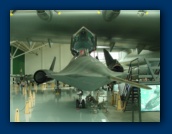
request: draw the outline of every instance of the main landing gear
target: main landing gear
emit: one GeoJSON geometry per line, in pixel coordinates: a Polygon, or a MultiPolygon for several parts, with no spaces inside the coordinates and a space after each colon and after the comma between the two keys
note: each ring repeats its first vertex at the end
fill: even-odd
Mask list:
{"type": "Polygon", "coordinates": [[[76,108],[85,108],[85,101],[86,100],[82,99],[83,91],[81,90],[80,89],[78,93],[77,93],[79,97],[80,98],[76,99],[76,108]]]}

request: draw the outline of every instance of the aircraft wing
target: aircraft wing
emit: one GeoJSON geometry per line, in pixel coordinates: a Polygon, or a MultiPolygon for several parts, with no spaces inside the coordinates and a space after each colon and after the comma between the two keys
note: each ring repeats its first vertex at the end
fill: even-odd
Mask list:
{"type": "Polygon", "coordinates": [[[89,91],[97,89],[102,86],[107,84],[113,81],[122,82],[127,83],[133,86],[146,89],[152,89],[146,85],[144,85],[137,83],[118,78],[120,75],[124,75],[124,73],[114,72],[110,70],[102,63],[96,59],[90,56],[80,56],[75,59],[72,60],[63,70],[58,73],[52,71],[44,72],[41,70],[37,71],[34,76],[36,82],[38,82],[42,83],[50,79],[55,79],[59,81],[61,81],[65,83],[80,89],[83,90],[89,91]]]}
{"type": "MultiPolygon", "coordinates": [[[[10,18],[10,41],[21,41],[25,43],[25,45],[33,44],[28,42],[46,42],[50,44],[53,43],[63,44],[67,44],[70,42],[70,38],[74,31],[75,31],[80,27],[84,26],[90,29],[96,33],[98,40],[97,44],[101,47],[105,46],[108,47],[110,46],[113,51],[118,49],[119,51],[134,48],[138,48],[139,52],[142,50],[160,51],[160,11],[158,10],[105,10],[100,11],[96,10],[58,10],[58,13],[51,10],[17,10],[10,18]]],[[[19,45],[15,43],[13,45],[17,47],[19,45]]]]}
{"type": "Polygon", "coordinates": [[[112,77],[110,78],[114,81],[117,81],[122,83],[126,83],[131,85],[135,87],[147,89],[151,89],[149,86],[141,84],[134,82],[126,80],[121,78],[116,77],[112,77]]]}

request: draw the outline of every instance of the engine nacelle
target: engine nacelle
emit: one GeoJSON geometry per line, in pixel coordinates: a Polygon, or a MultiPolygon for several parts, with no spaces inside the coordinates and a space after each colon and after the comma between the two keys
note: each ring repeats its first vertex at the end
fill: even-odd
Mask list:
{"type": "Polygon", "coordinates": [[[111,70],[117,72],[124,72],[124,68],[123,67],[118,61],[119,60],[115,60],[107,67],[111,70]]]}
{"type": "Polygon", "coordinates": [[[53,71],[47,70],[39,70],[37,71],[36,71],[34,75],[34,79],[37,84],[41,84],[45,82],[47,82],[53,80],[52,78],[47,77],[47,74],[51,73],[53,71]]]}
{"type": "Polygon", "coordinates": [[[103,49],[104,54],[107,67],[111,70],[117,72],[124,72],[124,68],[122,66],[118,61],[117,59],[113,59],[109,52],[105,49],[103,49]]]}
{"type": "Polygon", "coordinates": [[[119,16],[120,12],[120,10],[103,10],[102,13],[104,20],[108,22],[112,21],[114,19],[119,16]]]}

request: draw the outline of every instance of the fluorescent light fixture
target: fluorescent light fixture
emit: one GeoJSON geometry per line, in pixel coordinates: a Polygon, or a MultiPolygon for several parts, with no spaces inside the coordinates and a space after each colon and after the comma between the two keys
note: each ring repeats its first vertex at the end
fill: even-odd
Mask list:
{"type": "Polygon", "coordinates": [[[58,12],[58,15],[61,15],[61,12],[58,12]]]}
{"type": "Polygon", "coordinates": [[[97,48],[111,48],[108,46],[97,46],[97,48]]]}
{"type": "Polygon", "coordinates": [[[97,14],[101,14],[101,11],[99,10],[98,9],[97,14]]]}
{"type": "Polygon", "coordinates": [[[106,119],[102,119],[102,122],[107,122],[106,119]]]}
{"type": "Polygon", "coordinates": [[[10,16],[13,16],[13,14],[14,13],[10,12],[10,16]]]}

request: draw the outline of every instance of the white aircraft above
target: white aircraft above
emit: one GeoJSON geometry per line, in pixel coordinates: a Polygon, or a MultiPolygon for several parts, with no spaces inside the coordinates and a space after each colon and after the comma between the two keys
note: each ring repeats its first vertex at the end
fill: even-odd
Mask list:
{"type": "Polygon", "coordinates": [[[138,48],[138,54],[143,50],[160,51],[160,10],[11,10],[10,25],[10,42],[12,45],[15,41],[19,41],[21,45],[24,42],[28,46],[35,42],[47,42],[51,46],[52,43],[65,44],[70,44],[71,35],[83,26],[89,29],[97,35],[97,47],[109,47],[111,51],[121,51],[138,48]]]}

